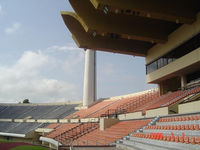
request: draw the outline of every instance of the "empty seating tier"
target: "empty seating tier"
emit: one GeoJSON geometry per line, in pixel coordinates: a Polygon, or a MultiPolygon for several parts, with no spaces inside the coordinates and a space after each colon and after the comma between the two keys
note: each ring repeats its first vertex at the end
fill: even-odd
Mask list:
{"type": "Polygon", "coordinates": [[[102,131],[99,128],[75,140],[74,139],[73,145],[108,145],[115,142],[115,140],[120,139],[124,136],[126,136],[130,133],[136,131],[134,130],[139,129],[143,126],[147,125],[150,121],[151,120],[135,120],[131,121],[121,121],[118,123],[102,131]]]}

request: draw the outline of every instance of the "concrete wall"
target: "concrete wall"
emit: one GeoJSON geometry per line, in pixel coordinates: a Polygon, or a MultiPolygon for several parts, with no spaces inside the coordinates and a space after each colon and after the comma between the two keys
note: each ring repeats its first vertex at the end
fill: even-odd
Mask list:
{"type": "Polygon", "coordinates": [[[67,119],[59,119],[59,122],[62,123],[68,123],[70,121],[67,119]]]}
{"type": "Polygon", "coordinates": [[[37,122],[40,123],[57,123],[59,121],[56,119],[38,119],[37,122]]]}
{"type": "Polygon", "coordinates": [[[80,120],[78,119],[70,119],[70,123],[79,123],[80,120]]]}
{"type": "Polygon", "coordinates": [[[14,122],[24,122],[24,119],[14,119],[14,122]]]}
{"type": "Polygon", "coordinates": [[[180,104],[178,107],[178,111],[180,114],[183,113],[198,112],[200,111],[200,101],[196,101],[194,102],[187,103],[183,104],[180,104]]]}
{"type": "Polygon", "coordinates": [[[12,119],[0,119],[0,122],[12,122],[12,119]]]}
{"type": "Polygon", "coordinates": [[[85,119],[80,119],[80,122],[84,123],[91,122],[98,122],[100,120],[97,118],[83,118],[85,119]]]}
{"type": "Polygon", "coordinates": [[[118,116],[118,119],[121,120],[135,119],[143,118],[142,113],[143,112],[135,112],[133,113],[123,114],[118,116]]]}
{"type": "Polygon", "coordinates": [[[108,118],[100,118],[100,130],[102,130],[102,131],[106,129],[107,128],[108,128],[115,124],[119,122],[119,120],[118,119],[108,118]]]}
{"type": "Polygon", "coordinates": [[[162,78],[162,80],[170,78],[174,76],[175,77],[181,73],[180,71],[182,71],[186,68],[196,64],[199,63],[200,63],[200,48],[197,49],[182,57],[161,68],[146,75],[146,79],[148,83],[156,83],[160,81],[162,78]],[[177,72],[179,71],[180,73],[177,72]]]}
{"type": "Polygon", "coordinates": [[[34,122],[38,122],[34,119],[29,119],[25,120],[25,122],[29,122],[33,123],[34,122]]]}
{"type": "Polygon", "coordinates": [[[169,112],[168,107],[162,107],[164,108],[159,108],[146,111],[146,117],[151,117],[160,116],[164,116],[169,114],[169,112]]]}

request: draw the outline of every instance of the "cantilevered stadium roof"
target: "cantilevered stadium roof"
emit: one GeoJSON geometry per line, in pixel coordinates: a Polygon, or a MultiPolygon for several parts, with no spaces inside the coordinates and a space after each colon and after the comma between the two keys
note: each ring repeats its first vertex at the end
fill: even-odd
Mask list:
{"type": "Polygon", "coordinates": [[[72,34],[72,36],[78,47],[83,48],[106,51],[110,52],[126,54],[138,56],[146,56],[148,50],[156,44],[159,43],[165,43],[168,39],[168,35],[177,29],[180,25],[185,24],[190,24],[194,22],[197,14],[200,9],[200,0],[168,0],[166,1],[160,0],[95,0],[69,0],[71,5],[76,13],[68,12],[61,12],[64,21],[66,25],[72,34]]]}

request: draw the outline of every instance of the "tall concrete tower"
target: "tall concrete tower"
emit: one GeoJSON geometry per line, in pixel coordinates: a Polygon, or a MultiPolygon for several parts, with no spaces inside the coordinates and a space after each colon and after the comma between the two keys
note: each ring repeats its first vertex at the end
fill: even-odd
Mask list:
{"type": "Polygon", "coordinates": [[[96,99],[96,51],[88,49],[86,49],[85,58],[85,64],[84,81],[83,98],[83,107],[86,107],[93,103],[96,99]]]}

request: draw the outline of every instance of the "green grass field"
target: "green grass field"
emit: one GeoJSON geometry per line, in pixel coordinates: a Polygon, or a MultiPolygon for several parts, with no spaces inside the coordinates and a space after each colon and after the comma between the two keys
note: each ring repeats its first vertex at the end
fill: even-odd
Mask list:
{"type": "Polygon", "coordinates": [[[9,150],[47,150],[49,149],[39,146],[18,146],[16,147],[9,150]]]}

